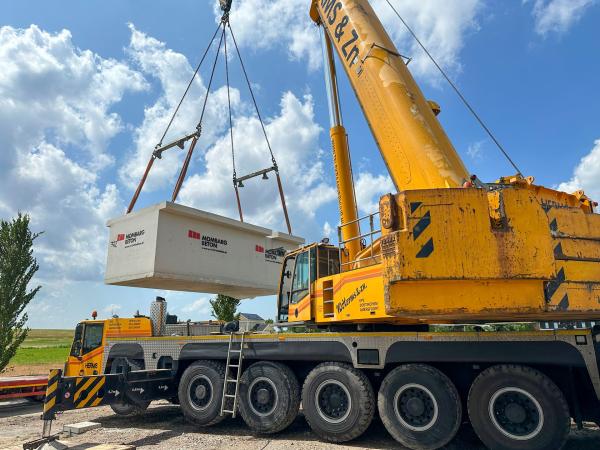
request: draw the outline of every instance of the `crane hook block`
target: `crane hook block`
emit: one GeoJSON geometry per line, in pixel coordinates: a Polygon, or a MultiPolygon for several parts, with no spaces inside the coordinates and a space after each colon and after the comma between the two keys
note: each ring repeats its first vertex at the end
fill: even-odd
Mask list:
{"type": "Polygon", "coordinates": [[[225,13],[229,13],[232,3],[233,0],[219,0],[221,9],[225,13]]]}

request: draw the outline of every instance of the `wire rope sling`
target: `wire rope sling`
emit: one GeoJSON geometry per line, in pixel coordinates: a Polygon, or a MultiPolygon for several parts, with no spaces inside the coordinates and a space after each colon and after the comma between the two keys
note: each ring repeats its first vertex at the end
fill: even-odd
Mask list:
{"type": "Polygon", "coordinates": [[[190,80],[164,131],[160,140],[154,149],[140,181],[127,209],[127,214],[132,212],[156,159],[161,159],[165,151],[175,148],[185,149],[185,145],[189,142],[188,149],[171,197],[172,202],[176,201],[186,176],[196,146],[202,134],[202,127],[220,53],[223,47],[227,92],[227,101],[233,175],[233,184],[240,221],[244,223],[244,218],[239,189],[244,187],[244,182],[257,177],[267,180],[269,173],[274,172],[288,233],[292,235],[292,230],[279,169],[267,133],[238,44],[230,24],[229,16],[232,0],[219,0],[223,15],[190,80]],[[271,160],[271,166],[242,176],[237,176],[233,127],[228,45],[227,47],[228,34],[231,37],[252,101],[256,115],[257,115],[271,160]],[[200,118],[194,131],[166,144],[163,143],[178,113],[213,45],[218,38],[218,44],[210,74],[209,81],[203,101],[200,118]]]}

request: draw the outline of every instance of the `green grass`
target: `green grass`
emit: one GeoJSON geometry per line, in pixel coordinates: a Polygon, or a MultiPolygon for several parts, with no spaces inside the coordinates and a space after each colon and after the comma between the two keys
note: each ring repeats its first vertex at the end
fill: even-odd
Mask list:
{"type": "Polygon", "coordinates": [[[61,364],[65,362],[69,352],[73,338],[73,330],[30,330],[29,334],[9,364],[9,366],[19,366],[37,364],[61,364]]]}

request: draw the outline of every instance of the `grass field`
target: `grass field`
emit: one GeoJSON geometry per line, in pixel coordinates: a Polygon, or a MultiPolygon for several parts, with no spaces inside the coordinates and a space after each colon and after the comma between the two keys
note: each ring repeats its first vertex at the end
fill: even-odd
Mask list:
{"type": "Polygon", "coordinates": [[[31,330],[14,357],[9,363],[9,367],[45,365],[51,364],[62,366],[66,360],[70,349],[73,337],[73,330],[31,330]]]}

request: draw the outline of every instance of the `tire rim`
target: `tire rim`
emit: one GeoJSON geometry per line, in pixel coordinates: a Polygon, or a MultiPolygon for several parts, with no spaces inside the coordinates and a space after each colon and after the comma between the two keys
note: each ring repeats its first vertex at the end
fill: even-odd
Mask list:
{"type": "Polygon", "coordinates": [[[317,411],[323,420],[329,423],[335,424],[343,422],[349,416],[352,407],[352,403],[350,393],[346,386],[338,380],[329,379],[322,382],[317,388],[315,394],[315,403],[317,411]]]}
{"type": "Polygon", "coordinates": [[[205,375],[201,374],[195,376],[191,381],[188,388],[188,398],[190,399],[190,403],[193,409],[200,411],[204,411],[211,405],[213,397],[213,385],[210,379],[205,375]]]}
{"type": "Polygon", "coordinates": [[[394,399],[394,409],[396,416],[402,425],[410,430],[420,432],[428,430],[436,423],[439,413],[438,403],[435,397],[429,389],[419,384],[411,383],[402,386],[395,394],[394,399]]]}
{"type": "Polygon", "coordinates": [[[252,381],[249,387],[247,397],[250,408],[254,414],[263,417],[271,415],[278,405],[278,394],[277,389],[273,381],[266,377],[258,377],[252,381]]]}
{"type": "Polygon", "coordinates": [[[522,441],[532,439],[540,433],[544,424],[544,415],[540,403],[528,392],[522,389],[514,387],[507,387],[496,391],[489,401],[489,415],[495,427],[504,435],[514,440],[518,440],[522,441]]]}

